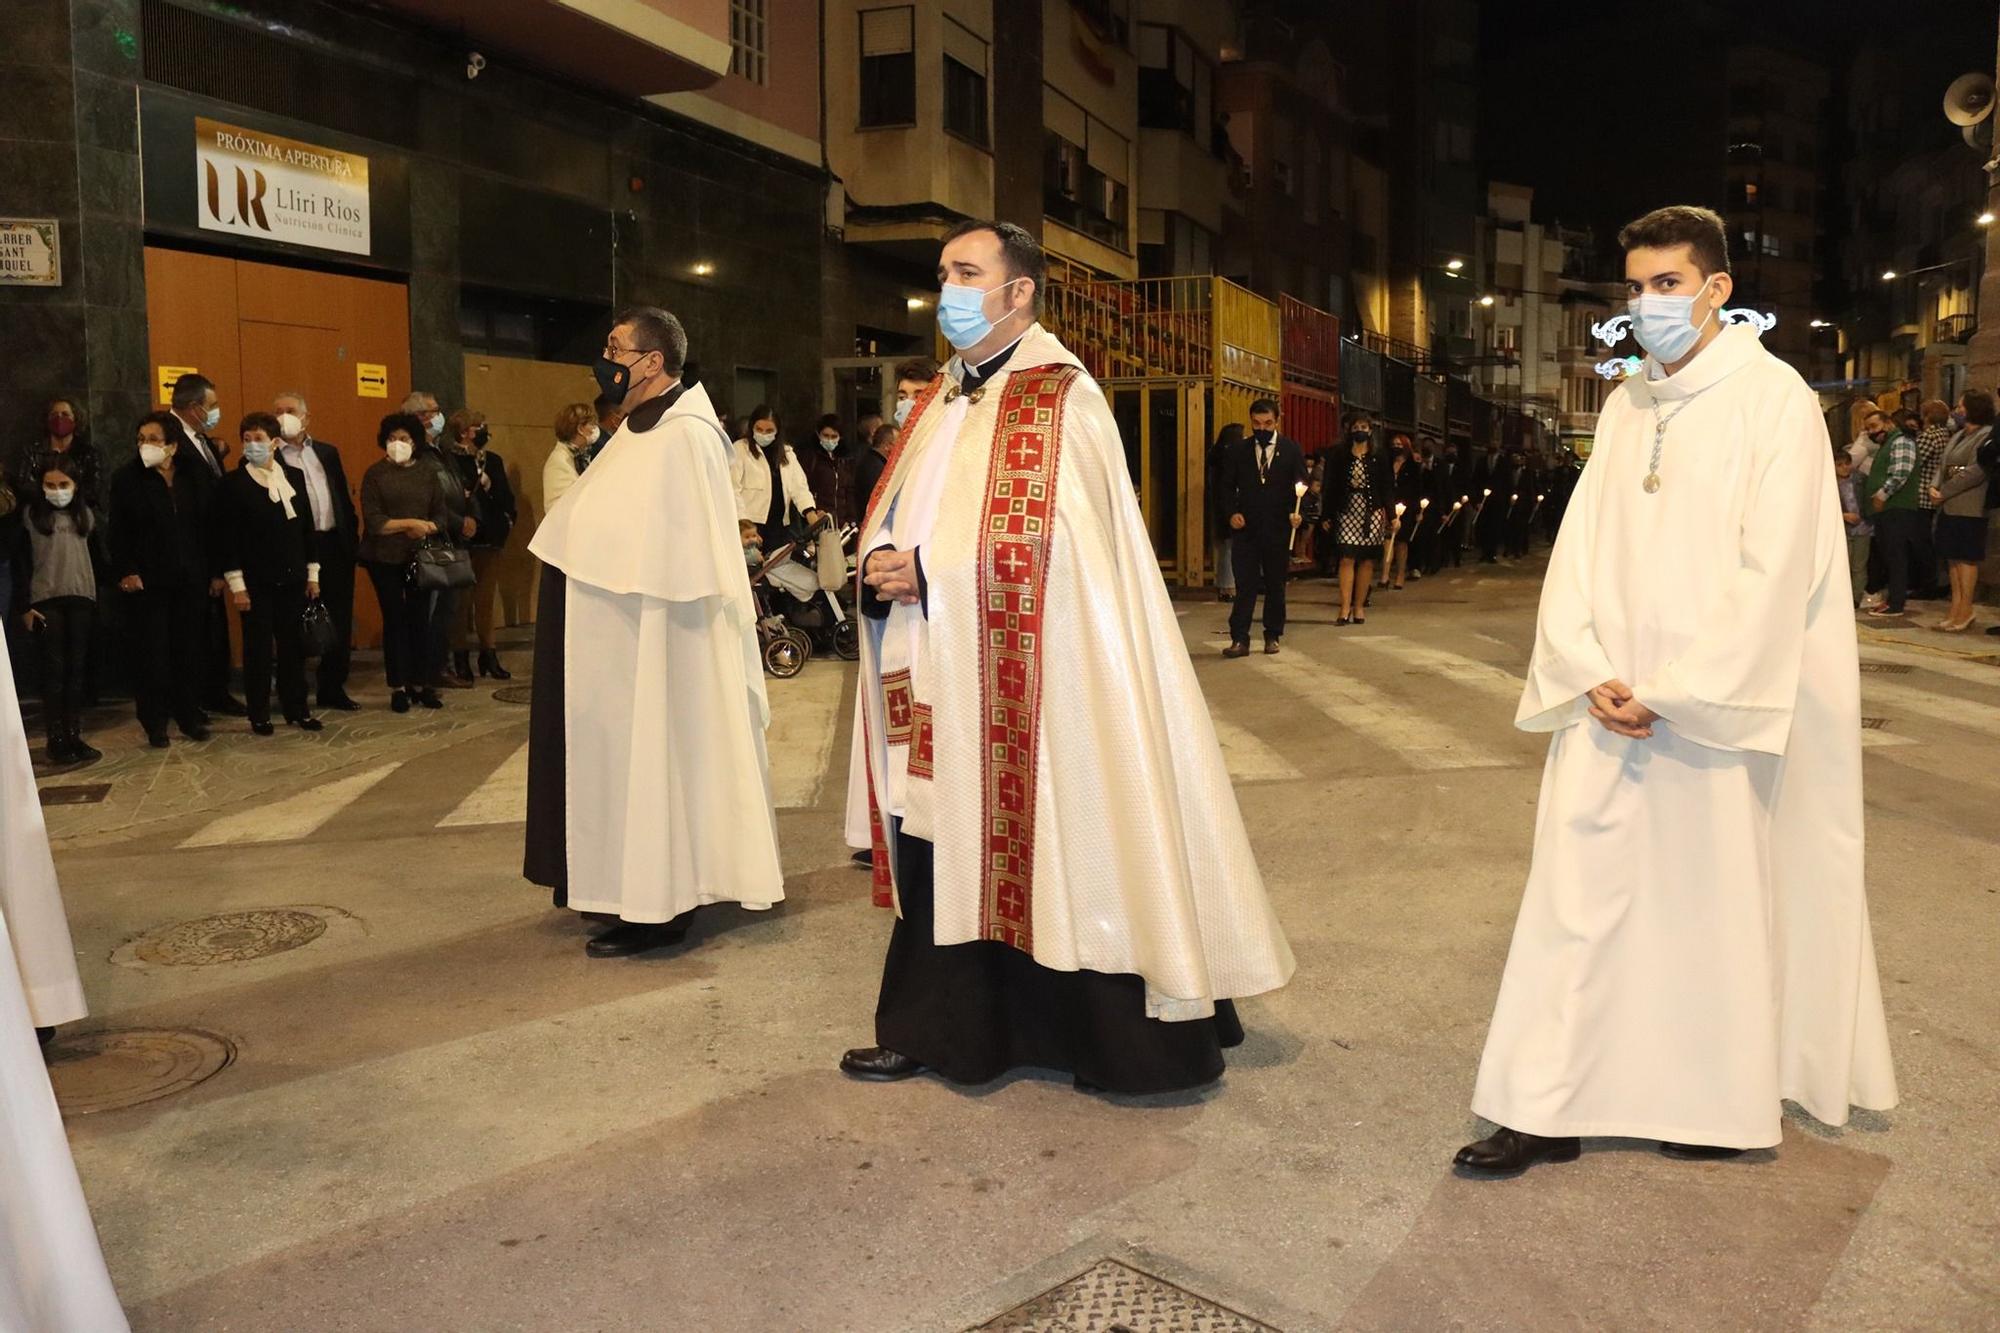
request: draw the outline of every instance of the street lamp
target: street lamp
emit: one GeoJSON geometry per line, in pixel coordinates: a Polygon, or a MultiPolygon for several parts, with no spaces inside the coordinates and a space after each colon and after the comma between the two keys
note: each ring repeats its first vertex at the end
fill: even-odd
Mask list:
{"type": "Polygon", "coordinates": [[[1991,210],[1980,213],[1975,220],[1976,224],[1982,227],[1991,226],[1996,220],[1996,216],[1991,210]]]}
{"type": "MultiPolygon", "coordinates": [[[[1453,273],[1459,273],[1464,267],[1464,261],[1459,258],[1451,258],[1446,265],[1447,270],[1453,273]]],[[[1986,221],[1991,221],[1991,216],[1989,213],[1986,217],[1986,221]]]]}
{"type": "Polygon", "coordinates": [[[1481,296],[1478,300],[1478,304],[1483,307],[1492,307],[1495,303],[1495,299],[1491,294],[1481,296]]]}
{"type": "Polygon", "coordinates": [[[1881,280],[1885,281],[1894,281],[1898,276],[1898,272],[1892,269],[1886,269],[1881,275],[1881,280]]]}
{"type": "Polygon", "coordinates": [[[1809,323],[1809,327],[1816,330],[1834,327],[1831,323],[1822,319],[1812,319],[1809,323]]]}

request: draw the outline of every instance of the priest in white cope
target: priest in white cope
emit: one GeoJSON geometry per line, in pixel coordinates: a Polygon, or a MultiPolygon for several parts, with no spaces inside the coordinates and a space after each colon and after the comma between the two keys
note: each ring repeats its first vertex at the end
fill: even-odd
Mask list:
{"type": "Polygon", "coordinates": [[[681,385],[688,345],[682,325],[665,310],[641,306],[618,315],[595,371],[602,390],[620,398],[625,417],[616,434],[544,519],[529,549],[545,563],[539,602],[530,744],[525,876],[554,890],[555,905],[618,923],[585,945],[592,957],[628,956],[680,942],[696,907],[720,901],[762,911],[784,898],[765,741],[769,715],[755,630],[756,612],[739,538],[728,464],[730,444],[705,389],[681,385]]]}
{"type": "Polygon", "coordinates": [[[863,526],[861,720],[853,742],[865,752],[878,903],[897,909],[876,1012],[876,1045],[847,1052],[841,1067],[855,1077],[888,1082],[931,1069],[957,1083],[985,1082],[1023,1065],[1070,1073],[1080,1087],[1138,1095],[1201,1086],[1223,1074],[1223,1051],[1244,1035],[1231,1001],[1284,985],[1294,962],[1263,888],[1214,732],[1134,496],[1117,427],[1102,393],[1073,355],[1033,319],[1046,270],[1040,243],[1011,223],[966,222],[946,237],[940,264],[939,324],[960,353],[917,399],[878,484],[863,526]]]}
{"type": "Polygon", "coordinates": [[[81,1019],[87,1012],[44,823],[4,641],[0,641],[0,1328],[10,1333],[62,1333],[126,1329],[76,1175],[65,1133],[36,1037],[47,1043],[56,1025],[81,1019]]]}
{"type": "Polygon", "coordinates": [[[1885,1109],[1897,1100],[1864,890],[1858,656],[1829,436],[1813,392],[1791,368],[1764,350],[1753,328],[1721,319],[1732,288],[1723,220],[1706,209],[1675,207],[1647,215],[1622,231],[1634,335],[1650,357],[1610,398],[1549,563],[1518,727],[1551,733],[1529,876],[1476,1084],[1472,1109],[1500,1128],[1457,1154],[1461,1173],[1496,1177],[1578,1157],[1583,1136],[1655,1139],[1674,1158],[1721,1158],[1780,1144],[1782,1099],[1835,1126],[1847,1122],[1850,1106],[1885,1109]]]}

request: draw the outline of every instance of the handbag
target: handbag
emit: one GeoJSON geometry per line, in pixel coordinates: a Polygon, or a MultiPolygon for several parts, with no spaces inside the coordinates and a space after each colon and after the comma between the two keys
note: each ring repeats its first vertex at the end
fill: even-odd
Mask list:
{"type": "Polygon", "coordinates": [[[450,544],[427,539],[416,548],[411,561],[411,581],[418,589],[434,591],[471,587],[477,580],[467,551],[450,544]]]}
{"type": "Polygon", "coordinates": [[[303,655],[310,658],[320,657],[334,650],[338,640],[337,630],[329,611],[319,599],[312,599],[304,609],[301,621],[303,645],[303,655]]]}

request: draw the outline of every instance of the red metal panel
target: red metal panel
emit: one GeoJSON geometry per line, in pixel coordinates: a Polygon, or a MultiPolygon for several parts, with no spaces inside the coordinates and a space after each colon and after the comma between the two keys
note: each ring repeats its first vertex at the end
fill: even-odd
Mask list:
{"type": "Polygon", "coordinates": [[[1340,321],[1336,316],[1286,295],[1280,299],[1284,380],[1336,392],[1340,377],[1340,321]]]}
{"type": "Polygon", "coordinates": [[[1333,391],[1287,381],[1282,390],[1283,432],[1299,443],[1304,453],[1309,456],[1335,443],[1340,423],[1340,396],[1333,391]]]}

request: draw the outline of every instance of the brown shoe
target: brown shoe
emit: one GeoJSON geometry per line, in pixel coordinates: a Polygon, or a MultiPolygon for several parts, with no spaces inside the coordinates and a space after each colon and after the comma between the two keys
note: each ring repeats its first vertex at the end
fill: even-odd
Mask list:
{"type": "Polygon", "coordinates": [[[1250,647],[1247,641],[1235,641],[1221,653],[1223,657],[1232,659],[1246,657],[1250,652],[1250,647]]]}
{"type": "Polygon", "coordinates": [[[1267,637],[1264,641],[1263,652],[1267,655],[1277,655],[1281,650],[1279,637],[1267,637]]]}

